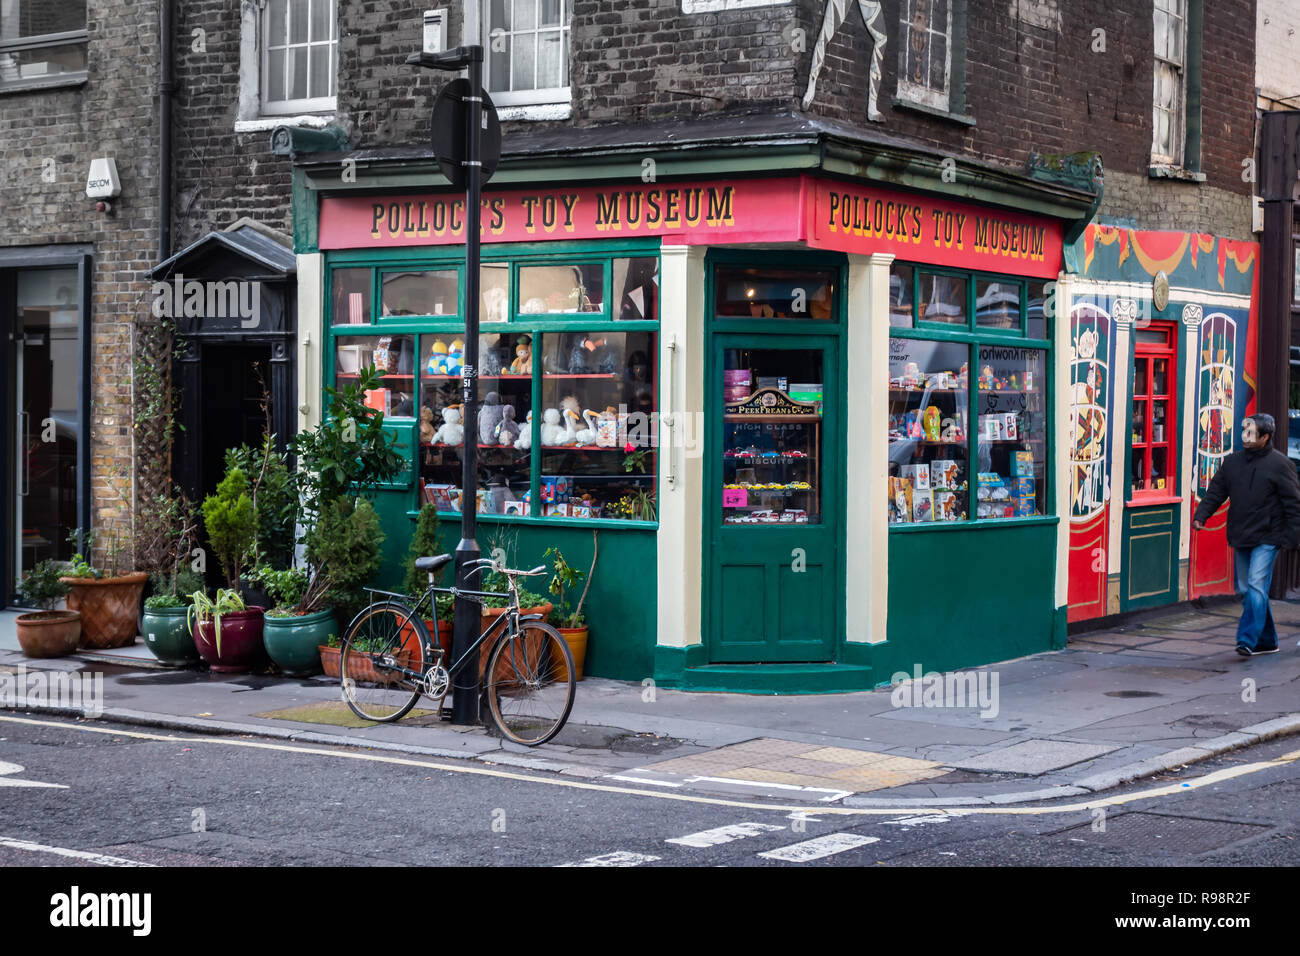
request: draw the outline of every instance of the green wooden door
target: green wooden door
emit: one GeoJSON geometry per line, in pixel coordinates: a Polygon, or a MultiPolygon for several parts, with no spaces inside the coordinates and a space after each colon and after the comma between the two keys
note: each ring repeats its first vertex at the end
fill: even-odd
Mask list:
{"type": "Polygon", "coordinates": [[[817,662],[833,660],[844,604],[841,532],[843,524],[842,443],[838,429],[838,342],[834,336],[716,334],[713,339],[707,406],[706,584],[705,593],[710,662],[817,662]]]}

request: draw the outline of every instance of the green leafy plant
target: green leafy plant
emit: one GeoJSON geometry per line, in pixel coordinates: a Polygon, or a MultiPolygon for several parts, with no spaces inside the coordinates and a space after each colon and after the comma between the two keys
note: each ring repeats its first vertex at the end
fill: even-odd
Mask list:
{"type": "Polygon", "coordinates": [[[307,558],[313,571],[298,607],[299,614],[322,609],[327,598],[347,612],[366,604],[362,589],[382,565],[381,547],[386,538],[374,507],[366,499],[340,498],[329,504],[307,535],[307,558]]]}
{"type": "Polygon", "coordinates": [[[646,471],[647,458],[652,450],[648,448],[639,449],[629,441],[624,447],[623,467],[625,472],[630,473],[635,470],[643,475],[646,471]]]}
{"type": "Polygon", "coordinates": [[[244,470],[236,466],[228,469],[225,477],[218,486],[215,494],[205,498],[202,508],[208,538],[221,565],[229,588],[237,587],[242,570],[255,546],[255,510],[248,493],[249,483],[244,470]]]}
{"type": "Polygon", "coordinates": [[[427,572],[417,571],[415,567],[416,558],[438,554],[438,539],[439,521],[436,506],[431,503],[426,503],[421,507],[416,520],[416,526],[404,564],[405,573],[403,587],[404,593],[414,596],[421,594],[427,586],[427,572]]]}
{"type": "Polygon", "coordinates": [[[274,606],[268,615],[277,617],[286,616],[296,613],[296,608],[303,599],[310,581],[310,576],[306,570],[301,568],[291,568],[283,570],[275,570],[267,566],[260,566],[251,573],[251,580],[265,588],[272,599],[274,606]]]}
{"type": "Polygon", "coordinates": [[[556,626],[566,628],[580,628],[586,625],[582,612],[596,562],[597,548],[597,535],[593,531],[593,556],[590,570],[586,572],[572,567],[564,557],[560,549],[553,547],[546,551],[544,557],[553,559],[552,564],[554,575],[549,586],[549,592],[557,598],[556,606],[551,615],[551,622],[556,626]],[[585,580],[585,584],[575,607],[571,607],[569,601],[573,591],[585,580]]]}
{"type": "Polygon", "coordinates": [[[264,431],[261,445],[255,449],[245,445],[228,450],[226,454],[227,469],[240,468],[249,476],[249,494],[256,515],[255,548],[257,564],[286,564],[294,544],[295,527],[298,511],[298,498],[294,476],[288,465],[287,456],[276,449],[274,435],[268,430],[264,431]]]}
{"type": "Polygon", "coordinates": [[[221,656],[221,622],[223,615],[246,610],[246,606],[238,591],[233,589],[218,589],[214,598],[209,598],[205,591],[196,591],[191,596],[191,605],[187,613],[187,621],[192,630],[197,624],[214,621],[215,641],[218,656],[221,656]]]}
{"type": "Polygon", "coordinates": [[[200,573],[184,567],[172,573],[160,572],[153,572],[150,577],[154,593],[151,597],[146,599],[146,607],[174,607],[183,606],[189,603],[189,596],[196,590],[206,590],[204,576],[200,573]],[[161,599],[157,603],[149,604],[155,598],[161,599]]]}
{"type": "Polygon", "coordinates": [[[367,366],[358,372],[358,378],[341,389],[327,387],[328,413],[316,428],[299,432],[290,445],[290,452],[296,457],[299,467],[294,478],[306,521],[309,525],[320,518],[333,502],[352,494],[367,494],[379,483],[391,480],[404,470],[406,462],[398,451],[403,447],[385,427],[383,413],[365,405],[365,392],[383,387],[383,375],[373,366],[367,366]]]}
{"type": "Polygon", "coordinates": [[[168,592],[162,592],[150,596],[145,599],[144,605],[147,610],[158,610],[172,608],[187,607],[188,601],[186,597],[168,592]]]}
{"type": "Polygon", "coordinates": [[[65,577],[97,579],[101,577],[101,573],[89,563],[81,553],[75,553],[64,573],[65,577]]]}
{"type": "Polygon", "coordinates": [[[65,597],[72,588],[59,579],[66,575],[61,563],[48,559],[37,564],[18,582],[17,589],[25,604],[46,610],[52,609],[59,599],[65,597]]]}
{"type": "Polygon", "coordinates": [[[129,529],[129,523],[119,519],[106,519],[102,527],[98,529],[74,529],[68,536],[66,540],[77,548],[70,570],[65,576],[75,577],[114,578],[130,572],[134,554],[134,546],[129,529]]]}

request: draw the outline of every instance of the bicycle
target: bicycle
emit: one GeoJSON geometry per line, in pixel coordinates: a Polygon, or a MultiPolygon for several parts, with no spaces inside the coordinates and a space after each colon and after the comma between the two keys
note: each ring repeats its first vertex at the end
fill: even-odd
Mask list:
{"type": "Polygon", "coordinates": [[[489,557],[473,563],[479,573],[488,568],[507,577],[508,601],[505,611],[493,620],[458,660],[444,667],[444,649],[432,640],[421,610],[427,606],[436,628],[436,594],[477,599],[502,596],[498,593],[435,586],[434,574],[454,559],[450,554],[417,558],[414,567],[429,574],[429,585],[412,606],[410,596],[371,588],[372,602],[351,621],[344,637],[339,669],[343,698],[358,717],[377,722],[393,722],[408,714],[422,694],[437,704],[440,716],[454,677],[477,661],[479,667],[478,692],[484,695],[492,721],[503,737],[521,745],[536,746],[553,738],[566,723],[575,695],[575,666],[566,640],[538,615],[520,615],[517,578],[544,574],[543,566],[526,571],[503,568],[489,557]],[[492,637],[486,658],[478,650],[492,637]]]}

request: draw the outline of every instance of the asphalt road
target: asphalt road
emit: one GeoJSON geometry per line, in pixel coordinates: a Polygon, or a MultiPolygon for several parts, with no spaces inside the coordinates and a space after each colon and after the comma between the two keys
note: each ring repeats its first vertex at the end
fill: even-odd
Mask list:
{"type": "Polygon", "coordinates": [[[196,738],[167,732],[2,713],[0,717],[0,866],[104,866],[124,861],[175,866],[388,866],[616,864],[650,866],[1200,866],[1299,865],[1300,856],[1300,760],[1292,759],[1203,786],[1194,781],[1216,770],[1243,768],[1300,751],[1300,737],[1278,740],[1102,795],[1119,801],[1108,808],[1063,811],[1049,804],[961,816],[915,811],[842,815],[644,791],[627,786],[443,760],[322,746],[305,747],[252,738],[196,738]],[[1141,795],[1166,786],[1174,791],[1154,798],[1141,795]],[[59,856],[58,849],[91,856],[59,856]]]}

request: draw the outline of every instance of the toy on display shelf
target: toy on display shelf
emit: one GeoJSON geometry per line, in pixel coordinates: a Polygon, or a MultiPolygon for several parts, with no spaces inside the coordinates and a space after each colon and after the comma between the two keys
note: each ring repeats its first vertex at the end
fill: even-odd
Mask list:
{"type": "Polygon", "coordinates": [[[514,443],[514,447],[519,450],[527,451],[531,449],[532,427],[532,412],[530,408],[526,416],[526,419],[514,443]]]}
{"type": "Polygon", "coordinates": [[[519,425],[515,420],[516,411],[513,405],[507,404],[502,407],[502,417],[495,427],[493,433],[494,441],[503,446],[513,446],[520,436],[521,432],[519,425]]]}
{"type": "Polygon", "coordinates": [[[941,413],[938,407],[930,404],[923,413],[922,426],[925,438],[930,441],[939,441],[941,431],[941,413]]]}
{"type": "Polygon", "coordinates": [[[433,434],[430,440],[433,444],[442,444],[459,446],[463,443],[464,435],[464,428],[461,422],[460,406],[454,405],[442,409],[443,423],[433,434]]]}
{"type": "Polygon", "coordinates": [[[993,373],[991,366],[986,365],[981,370],[979,378],[979,385],[981,389],[988,390],[994,389],[996,380],[993,373]]]}
{"type": "Polygon", "coordinates": [[[521,375],[532,375],[532,367],[531,337],[523,336],[515,346],[516,357],[511,363],[509,367],[510,374],[521,375]]]}
{"type": "Polygon", "coordinates": [[[618,410],[612,406],[606,406],[605,410],[598,414],[596,421],[596,446],[601,447],[616,447],[619,443],[619,430],[618,410]]]}
{"type": "Polygon", "coordinates": [[[575,439],[577,447],[582,447],[596,444],[597,434],[596,414],[591,410],[582,410],[581,417],[587,426],[576,433],[575,439]]]}
{"type": "Polygon", "coordinates": [[[422,406],[420,413],[420,424],[419,428],[421,441],[426,444],[431,443],[434,439],[435,429],[433,425],[434,413],[432,409],[427,406],[422,406]]]}
{"type": "Polygon", "coordinates": [[[553,446],[572,445],[575,432],[572,423],[558,408],[547,408],[543,414],[543,421],[541,427],[541,442],[544,447],[553,446]]]}
{"type": "Polygon", "coordinates": [[[503,418],[503,407],[498,393],[493,391],[486,394],[478,413],[478,439],[480,444],[492,444],[496,443],[495,434],[497,426],[503,418]]]}
{"type": "Polygon", "coordinates": [[[461,374],[463,367],[463,343],[461,339],[456,339],[449,345],[445,366],[445,373],[453,376],[461,374]]]}
{"type": "Polygon", "coordinates": [[[427,375],[438,375],[445,374],[448,351],[448,345],[441,340],[435,340],[432,346],[429,358],[426,365],[427,375]]]}
{"type": "Polygon", "coordinates": [[[914,490],[911,480],[906,477],[889,477],[890,499],[890,521],[896,523],[908,523],[912,522],[914,490]]]}

